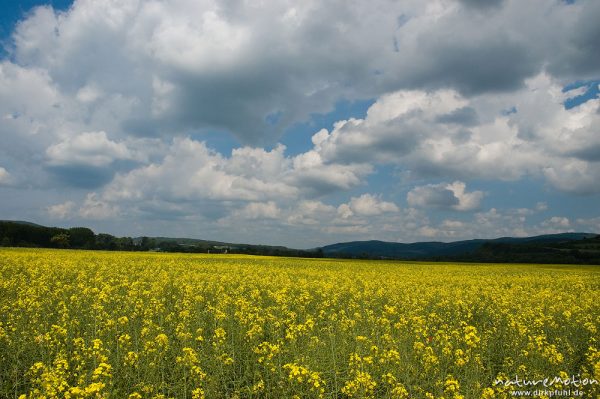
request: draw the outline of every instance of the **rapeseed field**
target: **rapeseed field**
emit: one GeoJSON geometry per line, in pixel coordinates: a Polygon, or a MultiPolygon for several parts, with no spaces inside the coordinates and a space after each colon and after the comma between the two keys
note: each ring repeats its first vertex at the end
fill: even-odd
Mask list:
{"type": "Polygon", "coordinates": [[[54,398],[427,398],[431,399],[504,398],[527,394],[538,397],[576,397],[595,398],[599,396],[600,364],[600,268],[594,266],[486,265],[280,258],[227,255],[187,255],[20,249],[1,249],[0,254],[0,398],[54,398]]]}

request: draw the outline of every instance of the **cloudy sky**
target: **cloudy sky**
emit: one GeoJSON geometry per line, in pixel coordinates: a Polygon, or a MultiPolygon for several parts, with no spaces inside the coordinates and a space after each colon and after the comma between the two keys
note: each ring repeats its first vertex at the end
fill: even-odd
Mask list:
{"type": "Polygon", "coordinates": [[[431,0],[316,1],[192,0],[27,0],[0,4],[0,218],[27,220],[55,226],[85,226],[116,235],[169,235],[306,248],[347,240],[377,239],[402,242],[530,235],[568,231],[600,232],[600,0],[431,0]]]}

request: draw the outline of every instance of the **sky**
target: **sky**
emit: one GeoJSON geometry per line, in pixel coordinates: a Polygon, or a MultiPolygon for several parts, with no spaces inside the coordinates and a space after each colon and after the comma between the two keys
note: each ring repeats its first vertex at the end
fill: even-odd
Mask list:
{"type": "Polygon", "coordinates": [[[0,3],[0,219],[25,220],[51,226],[83,226],[119,236],[168,236],[308,248],[344,241],[374,239],[399,242],[436,241],[535,235],[571,231],[600,233],[600,2],[595,0],[431,0],[315,1],[171,0],[27,0],[0,3]]]}

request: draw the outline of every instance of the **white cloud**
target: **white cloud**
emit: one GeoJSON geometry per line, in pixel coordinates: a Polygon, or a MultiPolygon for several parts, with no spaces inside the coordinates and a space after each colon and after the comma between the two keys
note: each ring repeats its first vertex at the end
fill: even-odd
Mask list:
{"type": "Polygon", "coordinates": [[[475,213],[472,217],[464,218],[459,220],[445,219],[440,222],[423,221],[417,231],[420,238],[437,239],[445,241],[478,238],[519,237],[568,232],[573,230],[571,221],[565,217],[552,217],[537,224],[527,218],[539,211],[534,208],[530,209],[522,208],[501,210],[496,208],[490,208],[489,210],[475,213]]]}
{"type": "Polygon", "coordinates": [[[91,193],[87,195],[85,200],[80,208],[78,212],[81,217],[85,219],[98,219],[100,220],[112,218],[119,214],[119,210],[118,206],[113,205],[99,198],[96,193],[91,193]]]}
{"type": "Polygon", "coordinates": [[[422,226],[418,231],[419,235],[423,237],[432,238],[438,238],[440,235],[440,230],[429,226],[422,226]]]}
{"type": "Polygon", "coordinates": [[[105,188],[104,197],[112,201],[138,201],[156,197],[175,202],[201,199],[222,200],[262,201],[272,198],[291,198],[298,194],[298,189],[279,180],[281,170],[272,167],[279,162],[289,164],[282,155],[284,148],[277,148],[272,151],[245,149],[234,151],[231,158],[226,158],[208,149],[204,143],[186,139],[176,139],[161,162],[138,168],[126,173],[117,175],[112,183],[105,188]]]}
{"type": "Polygon", "coordinates": [[[548,167],[543,170],[545,177],[556,187],[564,191],[582,194],[596,193],[600,191],[600,166],[597,162],[588,162],[575,159],[571,159],[552,167],[548,167]]]}
{"type": "Polygon", "coordinates": [[[364,194],[358,197],[352,197],[348,204],[341,204],[338,208],[338,213],[342,218],[346,219],[355,215],[358,216],[371,216],[380,215],[384,213],[391,213],[398,212],[399,208],[394,203],[381,200],[380,198],[370,194],[364,194]]]}
{"type": "Polygon", "coordinates": [[[356,92],[345,83],[381,64],[392,52],[388,45],[396,25],[396,18],[384,8],[399,8],[393,4],[381,1],[383,8],[357,4],[346,9],[340,20],[338,7],[314,1],[296,3],[239,3],[235,7],[222,3],[182,0],[175,3],[128,0],[120,2],[77,1],[67,12],[56,13],[47,7],[37,8],[18,25],[14,35],[14,58],[18,64],[32,66],[46,72],[59,89],[79,103],[82,118],[94,121],[93,130],[117,131],[115,123],[123,130],[132,125],[143,135],[152,135],[155,127],[166,128],[164,134],[183,133],[190,129],[216,128],[234,133],[243,143],[257,144],[275,138],[289,125],[332,106],[345,93],[356,92]],[[278,126],[271,126],[264,121],[268,115],[282,112],[278,126]],[[372,41],[360,40],[367,31],[372,41]],[[337,50],[338,57],[328,57],[333,49],[337,50]],[[113,105],[120,101],[123,111],[113,105]]]}
{"type": "MultiPolygon", "coordinates": [[[[58,88],[53,84],[52,79],[44,69],[26,68],[3,60],[0,64],[0,107],[5,120],[16,120],[22,117],[36,121],[40,125],[54,118],[57,106],[62,102],[63,98],[58,88]]],[[[43,130],[39,129],[27,132],[31,135],[39,135],[43,130]]]]}
{"type": "Polygon", "coordinates": [[[431,207],[443,209],[451,209],[459,211],[470,211],[478,208],[482,199],[485,194],[480,191],[466,192],[466,185],[464,182],[456,181],[452,183],[433,184],[416,187],[407,193],[407,201],[410,206],[419,207],[431,207]]]}
{"type": "Polygon", "coordinates": [[[491,179],[515,179],[528,174],[543,174],[560,189],[578,192],[594,191],[589,182],[597,173],[591,164],[597,137],[590,127],[598,124],[597,103],[591,101],[570,111],[561,110],[564,94],[555,78],[592,64],[593,56],[557,57],[568,52],[573,41],[586,42],[595,32],[589,21],[599,7],[583,2],[570,5],[540,1],[525,7],[514,1],[499,2],[493,13],[483,12],[469,3],[408,1],[400,3],[383,0],[347,5],[341,15],[338,5],[314,1],[298,3],[222,4],[181,0],[176,3],[129,0],[120,2],[75,2],[67,12],[54,12],[50,7],[39,7],[19,23],[13,35],[13,61],[3,61],[0,71],[0,111],[11,120],[5,131],[18,135],[23,149],[15,156],[27,159],[25,152],[47,151],[50,166],[72,161],[106,165],[115,159],[129,159],[126,137],[180,137],[203,128],[230,131],[244,143],[271,143],[292,123],[304,120],[312,113],[329,111],[339,99],[379,98],[365,118],[338,122],[330,134],[322,129],[313,139],[316,148],[295,159],[295,184],[320,185],[313,195],[357,186],[373,169],[373,162],[400,163],[416,175],[447,175],[459,180],[473,175],[491,179]],[[572,167],[575,178],[561,179],[562,156],[584,161],[587,165],[572,167]],[[92,139],[79,132],[110,132],[110,138],[97,136],[95,151],[82,144],[92,139]],[[545,21],[529,17],[527,25],[519,22],[528,15],[537,15],[544,9],[545,21]],[[516,106],[516,114],[501,116],[498,112],[516,106]],[[579,34],[557,34],[556,26],[579,34]],[[279,115],[274,124],[267,121],[271,115],[279,115]],[[552,65],[542,76],[543,65],[552,65]]]}
{"type": "Polygon", "coordinates": [[[72,201],[67,201],[63,203],[50,206],[47,208],[47,212],[52,219],[64,219],[71,218],[77,205],[72,201]]]}
{"type": "Polygon", "coordinates": [[[29,164],[39,162],[39,156],[51,142],[56,131],[62,131],[69,128],[71,124],[70,118],[72,109],[62,109],[63,97],[53,84],[47,72],[41,69],[28,69],[5,61],[0,63],[0,115],[2,119],[0,126],[0,132],[5,142],[10,142],[10,146],[4,144],[0,149],[3,160],[12,160],[26,168],[29,164]]]}
{"type": "MultiPolygon", "coordinates": [[[[349,237],[389,235],[396,238],[449,237],[522,233],[545,227],[526,224],[533,210],[522,209],[453,214],[462,220],[441,220],[424,212],[431,206],[463,211],[479,209],[484,193],[466,189],[476,177],[484,185],[497,180],[545,179],[554,187],[567,193],[598,195],[600,144],[596,126],[600,125],[600,100],[594,99],[566,111],[564,100],[584,90],[562,91],[566,83],[599,77],[597,42],[599,5],[592,1],[565,2],[544,0],[479,2],[442,0],[430,2],[378,0],[348,4],[310,0],[301,2],[125,1],[76,1],[67,12],[55,12],[49,7],[37,8],[15,27],[8,57],[0,61],[0,134],[9,145],[0,147],[0,157],[12,180],[34,188],[64,191],[63,203],[47,208],[56,217],[107,220],[118,217],[139,222],[154,218],[210,222],[230,217],[252,233],[253,214],[286,229],[323,235],[327,231],[349,237]],[[348,118],[312,135],[313,148],[303,152],[275,144],[290,125],[311,121],[311,114],[328,114],[341,101],[375,99],[364,118],[348,118]],[[399,209],[392,186],[380,196],[370,193],[369,178],[388,164],[414,188],[407,197],[410,208],[399,209]],[[195,139],[205,132],[234,135],[242,146],[222,155],[195,139]],[[80,204],[72,204],[71,186],[94,191],[80,204]],[[366,194],[348,199],[343,193],[358,188],[366,194]]],[[[0,168],[0,184],[7,182],[0,168]]]]}
{"type": "Polygon", "coordinates": [[[595,217],[591,218],[586,218],[588,219],[580,218],[576,219],[575,223],[578,227],[577,231],[588,232],[593,233],[600,234],[600,217],[595,217]]]}
{"type": "Polygon", "coordinates": [[[541,225],[544,227],[555,228],[560,228],[564,229],[568,228],[572,225],[571,224],[570,220],[566,217],[561,217],[555,216],[543,221],[541,225]]]}
{"type": "Polygon", "coordinates": [[[49,160],[49,164],[54,166],[65,165],[85,165],[97,167],[106,167],[118,160],[128,160],[132,159],[132,155],[124,143],[118,143],[110,140],[105,132],[86,132],[49,147],[46,151],[49,160]]]}
{"type": "Polygon", "coordinates": [[[3,167],[0,167],[0,185],[7,184],[12,181],[10,173],[3,167]]]}
{"type": "MultiPolygon", "coordinates": [[[[559,83],[543,74],[527,81],[527,87],[516,92],[493,96],[483,95],[470,100],[451,90],[425,91],[400,91],[381,97],[369,110],[365,119],[353,119],[337,122],[331,132],[322,130],[313,136],[314,149],[324,160],[341,164],[352,161],[401,165],[412,177],[445,176],[464,179],[476,177],[489,180],[513,180],[525,177],[546,177],[557,189],[578,193],[595,193],[600,189],[595,183],[600,175],[597,162],[600,152],[600,139],[594,132],[600,121],[600,99],[590,100],[577,107],[566,110],[563,103],[570,94],[562,92],[559,83]],[[517,111],[509,113],[503,111],[513,108],[517,111]]],[[[463,209],[472,209],[482,196],[478,194],[469,199],[465,198],[463,209]]]]}
{"type": "MultiPolygon", "coordinates": [[[[82,131],[134,132],[145,136],[184,134],[191,129],[214,128],[231,132],[245,144],[272,142],[291,124],[305,119],[312,113],[330,110],[339,99],[374,98],[401,88],[424,87],[428,90],[450,87],[464,94],[514,90],[545,68],[556,76],[597,77],[597,63],[592,51],[573,54],[573,43],[593,44],[596,37],[593,22],[599,8],[590,2],[578,2],[567,7],[559,2],[533,1],[525,7],[517,1],[505,1],[490,13],[469,12],[470,6],[449,1],[432,2],[376,0],[368,3],[339,4],[312,0],[297,2],[226,3],[207,1],[183,0],[168,2],[127,0],[123,1],[76,1],[67,12],[55,12],[49,7],[37,7],[18,24],[13,35],[12,60],[29,73],[40,73],[61,100],[58,104],[69,108],[79,123],[89,126],[82,131]],[[266,122],[267,116],[280,113],[281,117],[274,126],[266,122]],[[545,18],[536,18],[542,12],[545,18]]],[[[27,89],[13,91],[17,98],[29,91],[46,91],[49,85],[32,85],[27,89]]],[[[421,102],[417,108],[429,107],[421,102]]]]}
{"type": "Polygon", "coordinates": [[[464,182],[456,181],[446,186],[446,188],[452,191],[454,195],[458,200],[458,204],[453,207],[455,209],[461,211],[468,211],[476,209],[480,206],[480,203],[485,194],[481,191],[475,191],[467,193],[465,190],[467,185],[464,182]]]}
{"type": "Polygon", "coordinates": [[[464,227],[465,227],[465,223],[461,221],[447,219],[443,221],[442,226],[446,228],[453,229],[460,229],[464,227]]]}
{"type": "Polygon", "coordinates": [[[174,139],[161,161],[137,168],[125,173],[118,174],[102,193],[103,197],[109,201],[132,201],[136,202],[157,198],[172,202],[197,200],[255,202],[276,201],[288,201],[298,198],[318,196],[332,191],[348,189],[361,183],[361,179],[372,168],[359,165],[335,165],[323,163],[319,158],[309,163],[307,154],[302,154],[296,157],[288,157],[284,155],[285,147],[280,145],[270,151],[258,148],[245,147],[234,149],[230,157],[225,157],[207,148],[204,143],[188,139],[174,139]]]}
{"type": "Polygon", "coordinates": [[[263,219],[276,219],[280,216],[281,212],[277,205],[273,201],[269,201],[265,203],[253,202],[248,204],[243,208],[234,212],[233,218],[239,218],[252,220],[263,219]]]}
{"type": "Polygon", "coordinates": [[[392,203],[381,200],[378,196],[369,196],[354,197],[349,201],[337,207],[315,200],[290,201],[277,203],[272,201],[258,203],[253,201],[242,206],[232,208],[214,223],[215,229],[227,229],[229,233],[233,227],[238,234],[249,234],[249,240],[255,242],[259,238],[264,240],[271,236],[271,243],[278,242],[277,234],[283,231],[305,243],[304,247],[319,246],[330,240],[359,239],[381,239],[385,236],[397,238],[406,226],[413,226],[422,215],[417,216],[408,210],[404,212],[392,203]],[[348,209],[349,214],[340,214],[343,208],[348,209]]]}
{"type": "Polygon", "coordinates": [[[61,219],[74,220],[78,218],[98,220],[103,220],[112,218],[117,216],[119,212],[118,207],[101,200],[96,193],[89,193],[79,208],[74,201],[68,201],[47,207],[46,210],[51,219],[61,219]]]}
{"type": "Polygon", "coordinates": [[[336,213],[336,209],[334,206],[328,205],[316,200],[304,200],[297,204],[296,208],[292,209],[286,220],[287,223],[291,225],[303,225],[319,227],[327,223],[327,220],[332,219],[336,213]]]}
{"type": "Polygon", "coordinates": [[[94,102],[102,97],[103,95],[102,89],[98,88],[94,83],[90,85],[86,85],[79,89],[76,95],[76,99],[83,103],[90,103],[94,102]]]}
{"type": "Polygon", "coordinates": [[[443,240],[447,241],[450,240],[459,240],[465,238],[465,234],[472,226],[468,222],[446,219],[434,227],[429,225],[422,226],[418,231],[418,234],[423,238],[443,240]]]}

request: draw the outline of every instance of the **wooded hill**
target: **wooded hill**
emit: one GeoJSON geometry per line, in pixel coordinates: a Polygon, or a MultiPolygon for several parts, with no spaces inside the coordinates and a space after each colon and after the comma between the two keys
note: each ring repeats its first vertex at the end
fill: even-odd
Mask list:
{"type": "Polygon", "coordinates": [[[505,263],[548,263],[595,264],[600,265],[600,236],[589,233],[562,233],[521,238],[507,237],[495,239],[480,239],[460,241],[446,243],[442,242],[420,242],[407,244],[390,242],[374,241],[360,241],[335,244],[322,247],[325,257],[416,260],[429,261],[451,261],[505,263]]]}
{"type": "Polygon", "coordinates": [[[21,221],[0,221],[0,246],[84,249],[138,251],[174,252],[193,253],[232,253],[277,256],[308,257],[323,257],[321,249],[307,250],[300,250],[279,246],[239,244],[184,238],[150,237],[116,237],[109,234],[95,234],[91,229],[84,227],[62,228],[41,226],[33,223],[21,221]]]}

